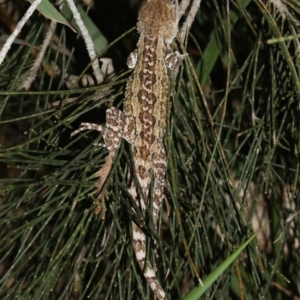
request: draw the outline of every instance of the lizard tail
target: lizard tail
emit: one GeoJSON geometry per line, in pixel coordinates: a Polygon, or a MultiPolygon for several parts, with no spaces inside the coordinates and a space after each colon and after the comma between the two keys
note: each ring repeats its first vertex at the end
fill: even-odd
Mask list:
{"type": "Polygon", "coordinates": [[[157,279],[155,272],[150,262],[147,262],[146,261],[146,237],[143,231],[134,223],[132,223],[133,239],[133,246],[137,261],[142,271],[145,278],[149,284],[154,293],[156,297],[160,300],[164,299],[165,295],[165,293],[157,279]],[[146,262],[146,266],[145,267],[145,262],[146,262]]]}

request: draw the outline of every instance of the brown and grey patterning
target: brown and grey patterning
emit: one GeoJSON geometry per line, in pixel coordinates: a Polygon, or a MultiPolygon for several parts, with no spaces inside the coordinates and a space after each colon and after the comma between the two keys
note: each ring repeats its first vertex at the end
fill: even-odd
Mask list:
{"type": "MultiPolygon", "coordinates": [[[[161,207],[165,183],[166,163],[166,156],[163,142],[163,138],[166,128],[166,117],[168,101],[168,94],[169,80],[166,68],[172,69],[176,67],[182,58],[178,53],[172,53],[170,46],[178,31],[178,3],[174,0],[147,0],[145,4],[140,10],[137,27],[140,36],[136,50],[129,56],[128,66],[134,70],[127,83],[124,108],[123,112],[113,107],[107,110],[106,123],[106,128],[95,124],[82,123],[80,128],[72,133],[72,136],[82,130],[94,129],[102,132],[105,146],[110,152],[111,157],[114,157],[116,149],[119,147],[122,137],[132,145],[134,161],[134,170],[142,190],[142,196],[133,179],[129,191],[131,195],[145,215],[148,204],[150,182],[154,179],[153,211],[153,221],[156,231],[159,212],[161,207]]],[[[146,262],[146,235],[133,221],[132,225],[134,249],[138,263],[144,275],[155,295],[158,299],[164,299],[165,293],[157,279],[156,275],[149,261],[146,262]]]]}

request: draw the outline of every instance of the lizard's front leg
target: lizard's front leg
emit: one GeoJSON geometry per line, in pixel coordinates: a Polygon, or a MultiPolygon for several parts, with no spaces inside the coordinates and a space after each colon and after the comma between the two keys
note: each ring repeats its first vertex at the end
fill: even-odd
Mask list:
{"type": "Polygon", "coordinates": [[[181,54],[177,51],[173,52],[170,46],[167,43],[165,53],[165,59],[164,57],[166,67],[169,69],[173,70],[180,66],[180,65],[186,54],[181,54]]]}

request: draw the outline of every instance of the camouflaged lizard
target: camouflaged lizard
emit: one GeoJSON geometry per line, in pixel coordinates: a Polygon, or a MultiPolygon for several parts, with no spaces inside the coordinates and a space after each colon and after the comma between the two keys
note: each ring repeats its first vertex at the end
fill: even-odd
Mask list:
{"type": "MultiPolygon", "coordinates": [[[[107,110],[106,119],[106,128],[96,124],[82,123],[80,128],[72,133],[72,136],[83,130],[92,129],[100,131],[103,135],[104,145],[109,151],[108,158],[99,173],[101,179],[97,189],[100,190],[114,161],[115,153],[119,147],[122,138],[131,143],[134,161],[134,170],[142,191],[136,185],[133,179],[128,191],[145,217],[149,199],[149,190],[152,179],[154,183],[153,192],[152,217],[156,231],[159,212],[162,204],[165,182],[165,176],[167,164],[163,141],[167,120],[168,93],[169,81],[167,69],[174,69],[183,58],[177,52],[173,53],[170,47],[178,31],[178,4],[176,0],[147,0],[139,13],[137,27],[140,36],[136,50],[131,53],[127,63],[129,68],[133,68],[133,72],[128,80],[127,85],[123,112],[113,107],[107,110]]],[[[132,221],[133,243],[134,251],[139,265],[144,275],[155,295],[158,299],[164,299],[165,293],[157,279],[156,275],[150,262],[146,260],[146,234],[132,221]]]]}

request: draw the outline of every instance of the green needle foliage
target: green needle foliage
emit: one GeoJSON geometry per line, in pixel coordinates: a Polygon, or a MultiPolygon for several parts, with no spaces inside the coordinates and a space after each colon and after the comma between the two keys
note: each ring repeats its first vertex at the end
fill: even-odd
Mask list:
{"type": "MultiPolygon", "coordinates": [[[[129,30],[135,25],[137,6],[128,1],[115,0],[109,2],[97,0],[84,17],[97,43],[97,49],[104,49],[108,40],[110,45],[98,57],[112,57],[117,75],[98,86],[67,89],[64,73],[81,75],[90,72],[90,64],[82,38],[63,25],[58,25],[29,91],[22,90],[22,82],[36,58],[49,26],[49,20],[35,12],[17,38],[25,44],[14,43],[0,69],[0,299],[153,299],[153,294],[136,262],[132,246],[131,221],[135,221],[147,233],[147,257],[157,269],[157,275],[167,294],[166,299],[195,299],[188,292],[214,278],[200,299],[296,299],[300,298],[299,219],[299,173],[300,29],[299,25],[300,5],[298,0],[272,1],[250,0],[202,1],[186,43],[174,45],[183,53],[188,53],[178,74],[171,74],[170,103],[165,144],[168,162],[167,181],[158,234],[154,232],[151,220],[152,207],[150,202],[145,219],[127,191],[129,183],[128,172],[132,171],[132,156],[129,145],[124,141],[104,187],[101,200],[95,194],[97,174],[107,155],[107,150],[94,144],[103,142],[100,132],[84,131],[70,139],[70,135],[83,121],[105,125],[105,110],[112,105],[122,108],[125,87],[129,72],[125,64],[127,55],[134,49],[137,38],[136,31],[129,30]],[[234,263],[219,271],[218,267],[246,243],[250,243],[234,263]],[[265,226],[251,242],[250,238],[261,226],[265,226]],[[62,71],[59,75],[53,66],[58,66],[62,71]]],[[[0,5],[0,32],[9,35],[28,7],[28,2],[15,0],[0,5]]],[[[72,18],[61,12],[73,26],[72,18]]],[[[81,12],[88,9],[80,2],[81,12]]]]}
{"type": "Polygon", "coordinates": [[[243,244],[232,254],[223,262],[212,272],[207,276],[203,282],[200,287],[194,288],[191,292],[186,295],[183,300],[193,300],[197,299],[204,294],[207,289],[216,281],[218,277],[222,275],[230,265],[241,253],[249,243],[253,240],[256,235],[256,234],[250,238],[243,244]]]}

